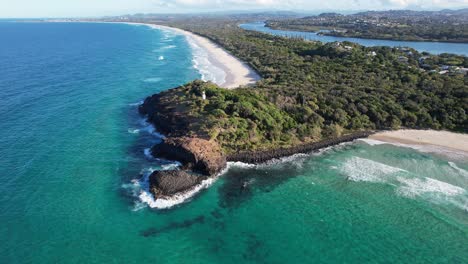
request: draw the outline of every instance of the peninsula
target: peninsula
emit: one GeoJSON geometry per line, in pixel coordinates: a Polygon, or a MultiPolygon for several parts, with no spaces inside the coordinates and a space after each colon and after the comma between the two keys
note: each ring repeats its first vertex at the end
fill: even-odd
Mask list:
{"type": "Polygon", "coordinates": [[[218,174],[226,165],[226,161],[239,161],[256,163],[297,153],[306,153],[317,149],[368,136],[376,131],[405,128],[430,129],[467,132],[466,100],[468,91],[466,72],[460,69],[468,67],[467,57],[447,54],[437,55],[422,53],[409,48],[367,47],[347,42],[324,43],[283,38],[240,29],[236,21],[202,20],[197,22],[189,21],[175,21],[165,25],[180,28],[214,43],[240,59],[262,76],[261,80],[249,87],[240,87],[236,89],[225,89],[211,82],[197,81],[147,97],[139,111],[167,137],[164,142],[151,148],[154,156],[179,161],[183,164],[181,171],[154,172],[150,179],[151,190],[155,198],[171,196],[176,191],[185,192],[208,177],[218,174]]]}

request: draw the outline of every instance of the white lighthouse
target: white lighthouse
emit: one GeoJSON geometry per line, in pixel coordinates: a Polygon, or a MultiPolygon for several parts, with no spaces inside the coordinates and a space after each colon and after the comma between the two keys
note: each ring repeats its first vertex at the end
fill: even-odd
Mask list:
{"type": "Polygon", "coordinates": [[[204,90],[202,93],[202,99],[205,100],[206,100],[206,95],[204,90]]]}

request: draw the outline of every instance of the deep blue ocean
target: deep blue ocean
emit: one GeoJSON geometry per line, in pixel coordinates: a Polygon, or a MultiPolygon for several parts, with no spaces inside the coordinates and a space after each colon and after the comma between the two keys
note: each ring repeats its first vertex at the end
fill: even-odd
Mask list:
{"type": "Polygon", "coordinates": [[[157,160],[145,155],[145,150],[161,138],[137,113],[138,104],[147,96],[201,77],[197,54],[183,36],[142,26],[118,24],[68,23],[2,23],[0,30],[0,263],[325,263],[468,263],[468,162],[458,157],[434,155],[425,151],[362,140],[338,146],[308,155],[299,155],[262,165],[230,164],[228,170],[208,188],[202,190],[185,202],[168,209],[158,209],[168,204],[152,203],[145,194],[145,176],[151,171],[175,166],[174,163],[157,160]]]}

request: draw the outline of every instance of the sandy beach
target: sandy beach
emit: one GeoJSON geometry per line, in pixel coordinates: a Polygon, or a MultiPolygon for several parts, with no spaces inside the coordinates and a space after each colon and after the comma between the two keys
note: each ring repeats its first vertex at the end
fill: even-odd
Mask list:
{"type": "Polygon", "coordinates": [[[156,29],[168,30],[182,34],[188,39],[207,52],[209,62],[223,71],[226,75],[224,80],[216,82],[219,85],[224,88],[233,89],[242,86],[248,86],[253,84],[260,79],[259,75],[245,63],[229,53],[218,45],[205,38],[190,32],[178,28],[174,28],[160,25],[137,23],[127,23],[132,24],[146,25],[156,29]]]}
{"type": "Polygon", "coordinates": [[[445,131],[424,130],[402,129],[404,130],[389,131],[378,133],[370,136],[369,138],[372,139],[390,143],[394,143],[408,145],[417,145],[422,146],[426,145],[431,146],[435,146],[460,152],[465,152],[463,153],[468,154],[468,134],[464,134],[445,131]]]}

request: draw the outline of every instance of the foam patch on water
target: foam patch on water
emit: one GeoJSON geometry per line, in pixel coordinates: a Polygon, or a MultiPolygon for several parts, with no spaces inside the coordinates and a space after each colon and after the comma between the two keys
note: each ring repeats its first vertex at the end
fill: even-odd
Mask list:
{"type": "Polygon", "coordinates": [[[139,134],[140,133],[140,129],[130,129],[130,127],[127,131],[129,132],[127,133],[134,134],[139,134]]]}
{"type": "Polygon", "coordinates": [[[420,197],[434,203],[439,204],[450,204],[455,206],[468,212],[468,198],[466,195],[466,190],[458,186],[453,185],[445,182],[430,178],[425,178],[421,179],[417,178],[410,179],[402,178],[397,178],[403,185],[398,188],[397,191],[398,194],[409,198],[415,198],[420,197]]]}
{"type": "Polygon", "coordinates": [[[464,170],[465,169],[460,168],[453,162],[448,162],[449,166],[452,168],[464,177],[467,178],[468,178],[468,171],[464,170]]]}
{"type": "Polygon", "coordinates": [[[164,79],[159,77],[155,77],[153,78],[148,78],[143,80],[144,82],[149,83],[155,83],[160,82],[164,79]]]}
{"type": "Polygon", "coordinates": [[[364,139],[357,139],[360,141],[364,142],[369,145],[374,146],[378,145],[389,144],[389,143],[383,141],[372,139],[366,138],[362,138],[364,139]]]}
{"type": "Polygon", "coordinates": [[[229,168],[237,167],[238,168],[253,168],[257,166],[258,165],[246,163],[240,162],[228,162],[227,164],[229,168]]]}
{"type": "Polygon", "coordinates": [[[163,56],[159,56],[158,59],[160,61],[162,61],[166,58],[163,56]]]}
{"type": "Polygon", "coordinates": [[[143,118],[140,120],[140,124],[142,128],[139,130],[145,132],[154,136],[160,139],[164,139],[165,137],[164,135],[156,131],[155,127],[151,124],[146,121],[147,120],[143,118]]]}
{"type": "Polygon", "coordinates": [[[192,50],[193,56],[193,61],[192,59],[193,66],[201,75],[201,79],[204,81],[210,81],[219,85],[223,85],[226,81],[226,72],[212,64],[209,59],[209,55],[207,51],[196,44],[196,43],[192,38],[187,36],[186,38],[192,50]]]}
{"type": "Polygon", "coordinates": [[[127,131],[128,133],[133,134],[138,134],[142,133],[142,132],[153,136],[157,139],[164,139],[165,137],[164,135],[156,131],[155,127],[151,124],[148,122],[147,122],[145,118],[141,118],[139,121],[139,126],[138,124],[137,128],[128,128],[127,131]]]}
{"type": "Polygon", "coordinates": [[[404,172],[404,170],[371,160],[357,157],[352,157],[344,162],[343,166],[341,168],[341,172],[346,175],[348,180],[359,182],[359,181],[368,182],[386,182],[390,179],[392,175],[402,172],[404,172]]]}
{"type": "Polygon", "coordinates": [[[398,188],[398,193],[408,197],[413,197],[422,195],[427,193],[440,194],[446,196],[454,196],[462,194],[466,191],[462,188],[457,186],[451,185],[451,184],[427,177],[422,179],[416,178],[409,179],[401,177],[397,177],[398,181],[404,185],[398,188]]]}
{"type": "Polygon", "coordinates": [[[169,45],[156,49],[154,49],[153,52],[156,53],[166,50],[171,49],[173,49],[177,47],[176,45],[169,45]]]}
{"type": "Polygon", "coordinates": [[[150,160],[154,159],[153,155],[151,154],[151,150],[150,148],[146,148],[145,150],[144,148],[144,154],[146,158],[150,160]]]}
{"type": "Polygon", "coordinates": [[[139,106],[143,104],[143,101],[141,101],[134,103],[130,103],[129,106],[139,106]]]}

